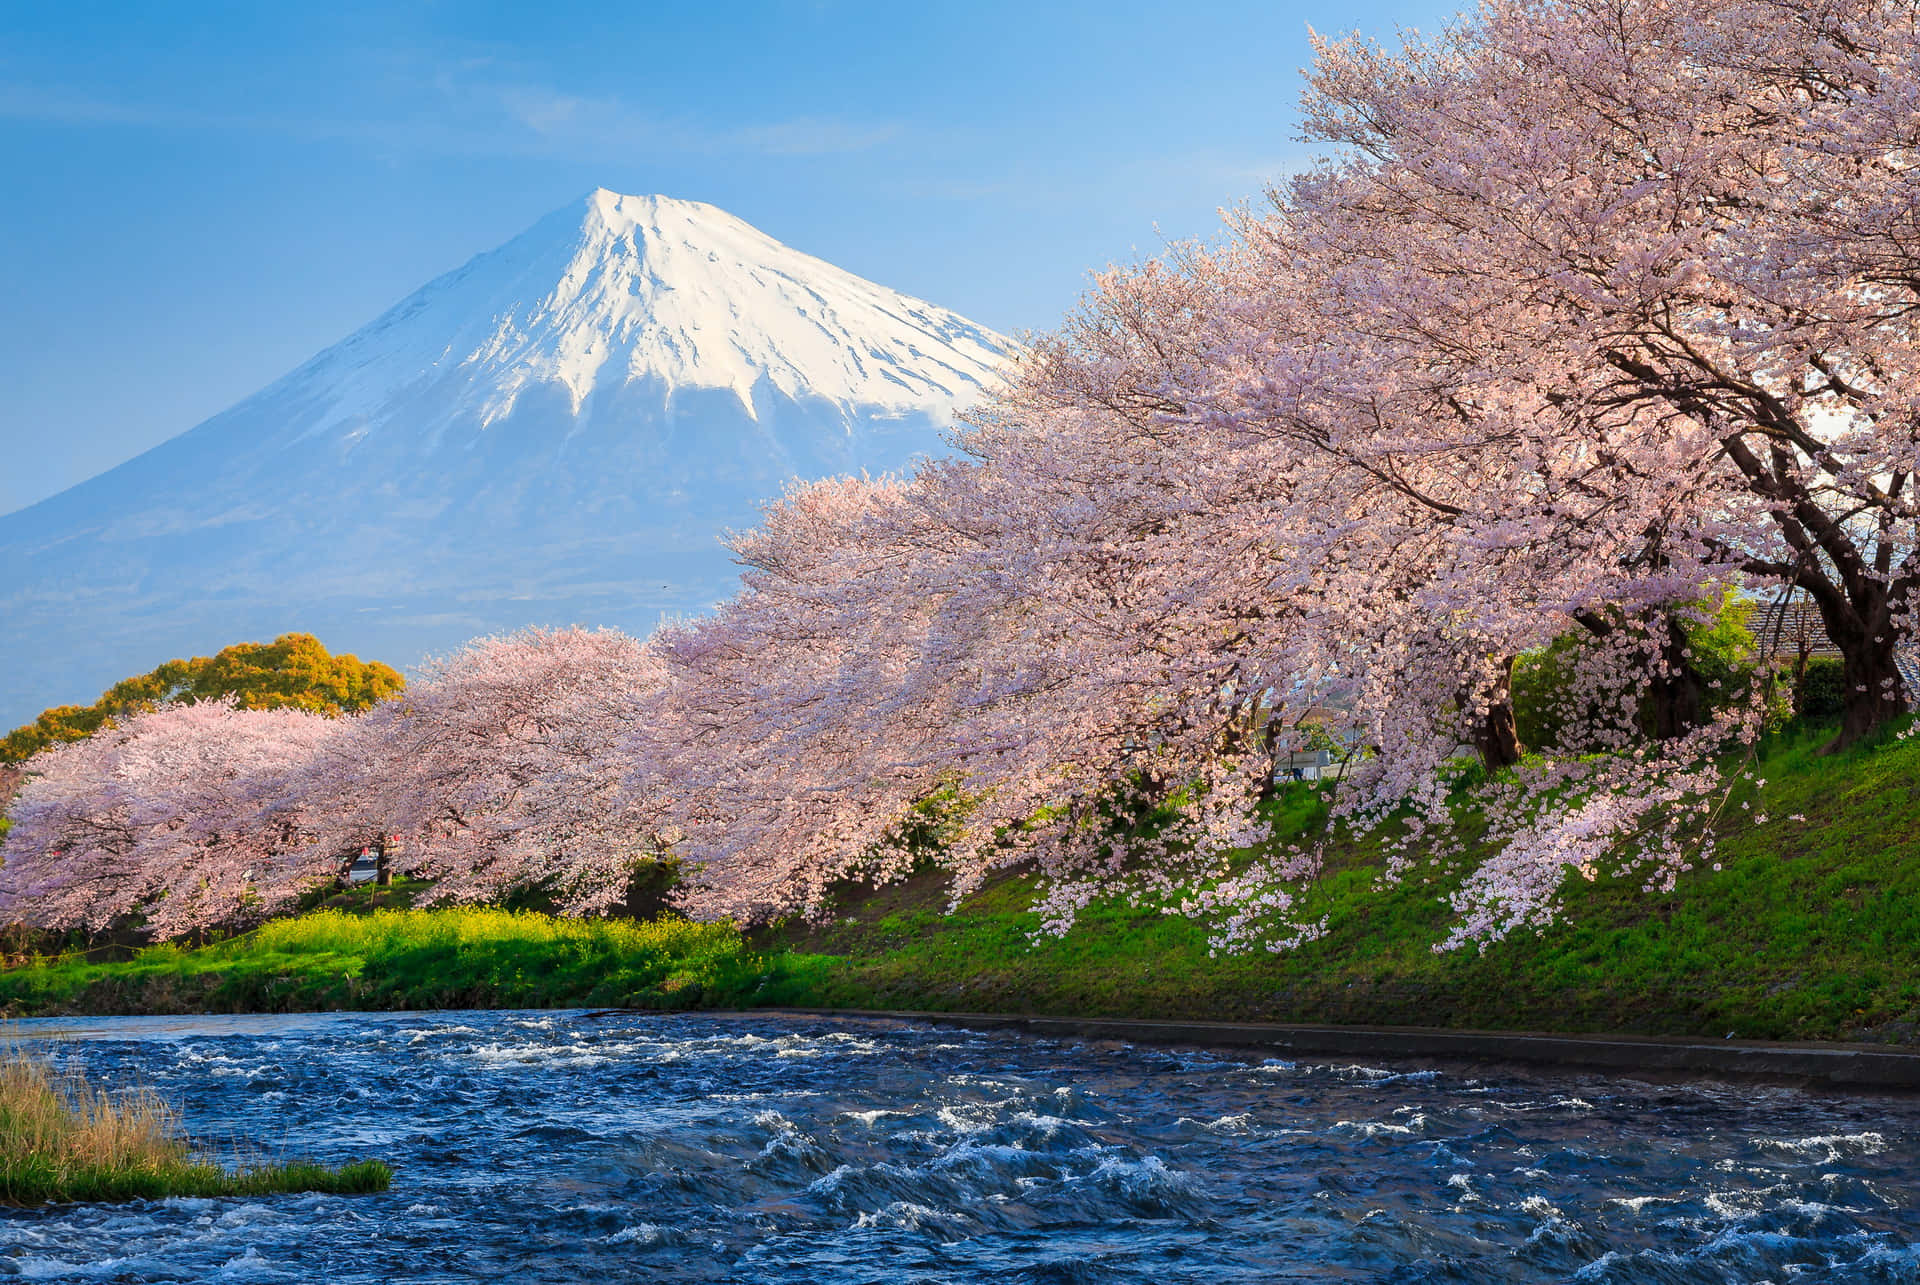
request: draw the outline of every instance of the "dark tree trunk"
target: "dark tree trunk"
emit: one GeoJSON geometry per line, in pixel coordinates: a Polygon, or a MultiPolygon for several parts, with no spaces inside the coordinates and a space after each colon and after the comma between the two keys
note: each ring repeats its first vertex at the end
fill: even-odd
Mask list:
{"type": "Polygon", "coordinates": [[[1688,645],[1683,625],[1674,615],[1664,614],[1650,624],[1623,626],[1616,615],[1587,611],[1576,613],[1575,619],[1597,639],[1605,639],[1623,627],[1648,630],[1659,639],[1659,664],[1647,664],[1647,692],[1641,725],[1648,735],[1662,740],[1680,737],[1704,725],[1708,718],[1705,680],[1687,654],[1688,645]]]}
{"type": "Polygon", "coordinates": [[[1821,753],[1832,753],[1853,744],[1885,722],[1909,710],[1909,697],[1895,661],[1895,632],[1883,606],[1863,625],[1854,612],[1837,613],[1842,618],[1826,620],[1829,637],[1842,654],[1843,707],[1840,734],[1823,748],[1821,753]]]}
{"type": "Polygon", "coordinates": [[[1511,680],[1516,657],[1505,657],[1498,663],[1496,679],[1488,697],[1487,708],[1480,714],[1475,731],[1474,744],[1487,768],[1493,770],[1513,765],[1519,761],[1524,751],[1519,735],[1511,694],[1511,680]]]}
{"type": "Polygon", "coordinates": [[[1681,737],[1704,725],[1707,720],[1706,689],[1702,676],[1687,655],[1688,641],[1680,621],[1668,614],[1652,627],[1658,631],[1660,662],[1649,681],[1647,721],[1654,739],[1666,740],[1681,737]]]}
{"type": "MultiPolygon", "coordinates": [[[[1651,348],[1632,352],[1623,347],[1607,352],[1605,360],[1651,394],[1706,425],[1717,421],[1729,427],[1720,444],[1752,494],[1764,502],[1784,547],[1775,555],[1743,558],[1750,574],[1780,579],[1808,592],[1818,606],[1830,639],[1842,654],[1845,692],[1841,734],[1822,751],[1844,748],[1911,707],[1894,662],[1891,604],[1910,602],[1920,591],[1920,552],[1911,548],[1911,472],[1898,468],[1882,480],[1846,475],[1853,467],[1844,453],[1838,461],[1791,405],[1758,386],[1765,381],[1730,379],[1710,364],[1691,359],[1671,368],[1651,348]],[[1827,497],[1825,478],[1832,478],[1841,496],[1827,497]]],[[[1855,409],[1864,411],[1872,398],[1839,378],[1829,357],[1810,353],[1811,364],[1855,409]]]]}
{"type": "Polygon", "coordinates": [[[1884,491],[1874,487],[1866,497],[1880,511],[1876,536],[1861,540],[1859,531],[1821,505],[1794,473],[1792,456],[1776,442],[1763,460],[1737,433],[1723,441],[1729,458],[1744,472],[1756,494],[1772,502],[1774,521],[1793,556],[1778,562],[1755,560],[1748,569],[1763,575],[1776,575],[1808,593],[1820,612],[1829,640],[1841,652],[1843,663],[1843,708],[1841,733],[1820,752],[1841,750],[1911,707],[1894,661],[1893,605],[1907,601],[1917,588],[1914,551],[1901,548],[1895,532],[1905,530],[1901,495],[1911,477],[1898,472],[1884,491]]]}
{"type": "Polygon", "coordinates": [[[1891,719],[1910,710],[1911,693],[1907,692],[1896,663],[1896,633],[1891,612],[1891,595],[1877,582],[1847,586],[1854,591],[1849,594],[1828,582],[1810,576],[1801,580],[1819,609],[1829,639],[1842,656],[1842,716],[1840,733],[1819,752],[1829,754],[1850,746],[1891,719]]]}
{"type": "Polygon", "coordinates": [[[1257,802],[1264,803],[1278,796],[1281,786],[1278,758],[1280,743],[1285,729],[1277,717],[1269,716],[1261,732],[1260,745],[1266,767],[1264,780],[1257,796],[1257,802]]]}
{"type": "Polygon", "coordinates": [[[376,873],[375,882],[377,887],[391,887],[393,876],[389,852],[384,842],[376,846],[376,873]]]}
{"type": "Polygon", "coordinates": [[[1892,645],[1868,642],[1858,649],[1843,649],[1844,706],[1840,736],[1826,749],[1835,750],[1854,743],[1888,720],[1907,712],[1909,703],[1902,679],[1895,664],[1892,645]]]}

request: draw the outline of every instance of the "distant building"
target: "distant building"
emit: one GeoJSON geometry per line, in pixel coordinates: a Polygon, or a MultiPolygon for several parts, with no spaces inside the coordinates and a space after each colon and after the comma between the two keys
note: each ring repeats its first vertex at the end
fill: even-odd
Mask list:
{"type": "Polygon", "coordinates": [[[1760,654],[1766,656],[1839,658],[1842,654],[1829,636],[1819,610],[1810,599],[1796,593],[1783,600],[1760,600],[1748,621],[1748,626],[1760,654]]]}
{"type": "Polygon", "coordinates": [[[1293,752],[1277,760],[1275,766],[1275,779],[1280,780],[1318,780],[1328,773],[1331,763],[1331,753],[1323,749],[1293,752]]]}
{"type": "MultiPolygon", "coordinates": [[[[1770,599],[1757,601],[1747,625],[1760,655],[1798,662],[1814,659],[1842,660],[1844,655],[1829,635],[1819,609],[1811,599],[1795,591],[1784,600],[1770,599]]],[[[1902,640],[1895,652],[1895,666],[1906,688],[1910,700],[1920,700],[1920,653],[1911,637],[1902,640]]]]}

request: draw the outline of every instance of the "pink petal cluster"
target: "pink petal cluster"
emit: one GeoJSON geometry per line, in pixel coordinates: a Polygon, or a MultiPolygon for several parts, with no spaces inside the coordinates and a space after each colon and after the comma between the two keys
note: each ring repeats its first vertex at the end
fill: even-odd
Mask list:
{"type": "Polygon", "coordinates": [[[1216,949],[1288,948],[1327,930],[1300,910],[1322,853],[1268,844],[1275,771],[1317,738],[1343,747],[1334,817],[1387,836],[1389,883],[1437,864],[1457,874],[1449,949],[1552,923],[1567,877],[1631,877],[1655,894],[1712,854],[1703,834],[1725,799],[1716,757],[1758,734],[1768,693],[1715,688],[1686,641],[1700,602],[1729,589],[1810,600],[1845,661],[1845,739],[1860,736],[1907,710],[1901,662],[1920,565],[1920,218],[1920,10],[1889,0],[1491,0],[1446,34],[1390,51],[1360,40],[1321,41],[1304,117],[1329,157],[1229,222],[1226,238],[1101,275],[1076,315],[1033,347],[958,440],[965,453],[902,478],[800,485],[733,541],[746,587],[714,614],[643,641],[576,629],[481,640],[366,717],[284,733],[218,712],[234,750],[173,751],[178,771],[139,769],[185,713],[163,712],[35,764],[5,850],[4,906],[29,923],[102,925],[138,910],[159,933],[269,908],[374,842],[449,899],[484,899],[538,884],[579,914],[610,906],[635,862],[667,853],[685,863],[689,912],[756,920],[822,909],[848,880],[895,880],[933,861],[961,896],[1015,866],[1041,871],[1044,930],[1063,932],[1094,899],[1116,896],[1210,922],[1216,949]],[[1567,728],[1553,758],[1522,758],[1511,700],[1515,657],[1570,632],[1587,637],[1553,712],[1567,728]],[[1498,770],[1469,787],[1463,760],[1498,770]]]}
{"type": "Polygon", "coordinates": [[[659,665],[643,643],[615,630],[535,630],[476,641],[452,656],[430,661],[407,690],[340,728],[324,753],[310,760],[296,785],[307,797],[327,800],[324,819],[313,828],[316,847],[337,852],[384,846],[393,873],[434,880],[430,900],[469,902],[494,900],[539,886],[568,914],[599,913],[622,898],[636,862],[661,855],[649,828],[636,813],[614,755],[631,724],[637,698],[659,682],[659,665]]]}
{"type": "Polygon", "coordinates": [[[213,925],[250,921],[285,908],[310,880],[310,828],[326,802],[289,787],[291,778],[320,754],[336,730],[327,718],[294,709],[256,711],[211,703],[169,706],[108,727],[88,739],[52,748],[30,760],[28,782],[17,800],[0,870],[0,899],[9,919],[51,929],[105,930],[140,914],[152,935],[168,938],[213,925]]]}

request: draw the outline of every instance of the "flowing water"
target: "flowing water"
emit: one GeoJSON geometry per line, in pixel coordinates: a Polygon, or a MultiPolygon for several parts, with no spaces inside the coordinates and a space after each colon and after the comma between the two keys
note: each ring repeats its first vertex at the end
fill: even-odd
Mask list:
{"type": "Polygon", "coordinates": [[[152,1085],[185,1107],[190,1130],[270,1156],[383,1157],[398,1170],[388,1195],[173,1201],[0,1212],[0,1274],[59,1281],[404,1282],[1185,1282],[1321,1281],[1838,1282],[1920,1281],[1920,1101],[1705,1082],[1654,1084],[1615,1076],[1351,1065],[957,1031],[907,1023],[572,1012],[49,1020],[16,1024],[103,1085],[152,1085]]]}

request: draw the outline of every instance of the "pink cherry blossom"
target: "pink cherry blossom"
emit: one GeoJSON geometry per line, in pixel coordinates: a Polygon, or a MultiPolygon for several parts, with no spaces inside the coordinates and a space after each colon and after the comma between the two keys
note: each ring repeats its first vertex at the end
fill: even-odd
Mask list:
{"type": "Polygon", "coordinates": [[[0,918],[41,928],[101,930],[138,920],[154,938],[174,937],[196,929],[249,923],[287,907],[303,890],[336,877],[339,863],[310,846],[315,800],[288,789],[288,782],[340,732],[340,723],[296,709],[241,710],[225,702],[167,706],[126,719],[82,741],[55,747],[29,760],[27,781],[13,807],[14,825],[0,852],[0,918]]]}

